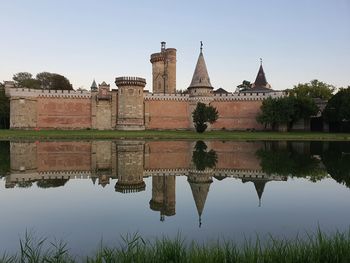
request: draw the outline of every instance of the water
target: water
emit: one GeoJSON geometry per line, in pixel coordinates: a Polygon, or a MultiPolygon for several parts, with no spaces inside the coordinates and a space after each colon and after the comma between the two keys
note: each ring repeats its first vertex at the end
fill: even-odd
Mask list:
{"type": "Polygon", "coordinates": [[[174,237],[179,233],[188,240],[208,242],[223,238],[241,242],[247,238],[253,238],[258,234],[263,239],[269,235],[290,238],[316,230],[318,226],[325,232],[348,231],[350,223],[350,142],[243,142],[221,141],[124,141],[0,142],[0,242],[0,253],[18,251],[20,237],[28,230],[40,237],[57,238],[67,242],[73,254],[93,253],[101,241],[106,244],[119,244],[121,235],[138,232],[142,236],[150,239],[163,236],[174,237]]]}

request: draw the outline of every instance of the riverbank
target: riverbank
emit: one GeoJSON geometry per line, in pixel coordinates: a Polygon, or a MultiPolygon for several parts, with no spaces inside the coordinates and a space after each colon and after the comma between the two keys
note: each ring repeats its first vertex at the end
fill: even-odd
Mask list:
{"type": "Polygon", "coordinates": [[[246,131],[242,132],[236,131],[208,131],[202,134],[197,133],[193,131],[155,131],[151,130],[143,131],[119,131],[81,130],[0,130],[0,140],[42,140],[65,139],[83,140],[98,139],[142,139],[159,140],[163,139],[174,140],[183,140],[187,139],[196,140],[268,140],[282,140],[305,141],[345,141],[350,140],[350,133],[332,133],[310,132],[250,132],[246,131]]]}
{"type": "Polygon", "coordinates": [[[174,240],[165,238],[152,242],[143,239],[137,235],[128,235],[123,238],[124,242],[116,247],[112,247],[101,244],[100,248],[92,255],[79,258],[70,254],[67,244],[60,242],[51,242],[46,239],[34,240],[28,233],[20,242],[20,251],[15,255],[11,255],[5,254],[0,257],[0,261],[12,263],[23,262],[97,262],[155,262],[201,262],[242,262],[251,263],[262,262],[266,263],[281,262],[306,263],[310,262],[314,263],[321,262],[350,262],[350,232],[346,233],[338,233],[328,236],[319,231],[315,234],[309,234],[306,239],[297,238],[290,240],[269,238],[266,244],[262,245],[258,237],[255,241],[251,242],[246,241],[241,247],[229,241],[201,245],[195,242],[186,245],[183,238],[179,237],[174,240]]]}

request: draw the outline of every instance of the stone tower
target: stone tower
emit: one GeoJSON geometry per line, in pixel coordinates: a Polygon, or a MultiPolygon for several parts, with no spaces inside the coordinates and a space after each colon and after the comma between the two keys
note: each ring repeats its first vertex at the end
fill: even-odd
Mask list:
{"type": "Polygon", "coordinates": [[[190,96],[195,97],[204,97],[213,96],[213,88],[211,84],[203,54],[202,41],[201,43],[200,52],[196,66],[191,83],[188,89],[190,96]]]}
{"type": "Polygon", "coordinates": [[[157,53],[151,54],[150,62],[152,63],[152,69],[153,81],[152,85],[153,89],[153,93],[162,94],[174,94],[176,91],[176,48],[166,48],[166,42],[161,42],[161,52],[157,53]]]}
{"type": "Polygon", "coordinates": [[[120,130],[145,130],[144,119],[144,96],[143,89],[146,85],[146,81],[144,78],[132,77],[119,77],[115,79],[115,83],[118,87],[118,113],[117,124],[116,128],[120,130]]]}

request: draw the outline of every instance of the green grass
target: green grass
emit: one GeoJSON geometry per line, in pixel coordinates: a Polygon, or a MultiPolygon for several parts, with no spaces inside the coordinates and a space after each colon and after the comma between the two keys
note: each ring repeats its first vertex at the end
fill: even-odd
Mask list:
{"type": "Polygon", "coordinates": [[[293,140],[318,141],[322,140],[331,141],[341,141],[350,140],[350,133],[331,133],[309,132],[253,132],[223,131],[208,131],[202,134],[197,133],[193,131],[155,131],[151,130],[143,131],[113,131],[83,130],[42,130],[38,131],[32,130],[0,130],[0,140],[14,140],[18,139],[31,140],[38,140],[42,139],[46,140],[57,139],[76,139],[80,140],[91,139],[154,139],[176,139],[209,140],[213,139],[222,140],[293,140]]]}
{"type": "Polygon", "coordinates": [[[243,245],[238,246],[233,243],[228,241],[202,245],[194,242],[187,245],[180,236],[173,240],[165,238],[152,242],[145,240],[136,234],[127,236],[123,238],[123,243],[115,247],[109,247],[101,244],[99,249],[91,256],[77,257],[70,255],[67,245],[61,242],[56,242],[50,243],[45,239],[34,240],[32,236],[27,234],[20,242],[20,252],[15,255],[4,254],[0,260],[7,263],[28,262],[85,262],[89,263],[116,262],[131,262],[135,263],[142,262],[146,263],[149,262],[187,262],[191,263],[214,262],[224,262],[269,263],[275,262],[306,263],[310,262],[314,263],[321,262],[350,262],[350,232],[346,233],[341,233],[337,232],[332,235],[326,235],[319,230],[316,234],[310,235],[305,239],[281,240],[270,237],[266,244],[262,245],[258,237],[255,242],[246,241],[243,245]]]}

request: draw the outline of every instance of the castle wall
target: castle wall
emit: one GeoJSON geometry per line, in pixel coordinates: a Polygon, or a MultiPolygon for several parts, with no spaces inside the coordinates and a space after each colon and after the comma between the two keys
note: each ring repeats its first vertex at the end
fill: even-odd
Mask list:
{"type": "Polygon", "coordinates": [[[189,119],[189,105],[188,101],[182,100],[145,100],[145,123],[146,129],[189,129],[191,124],[192,120],[189,119]]]}
{"type": "Polygon", "coordinates": [[[90,98],[76,98],[54,97],[39,97],[37,106],[37,127],[41,128],[64,129],[78,129],[91,128],[91,102],[90,98]]]}
{"type": "Polygon", "coordinates": [[[262,130],[263,126],[256,121],[256,117],[260,111],[260,107],[262,104],[262,100],[233,100],[231,101],[214,101],[209,104],[213,106],[218,110],[219,114],[219,118],[215,123],[211,125],[211,129],[216,130],[220,129],[235,130],[245,130],[249,129],[262,130]]]}

